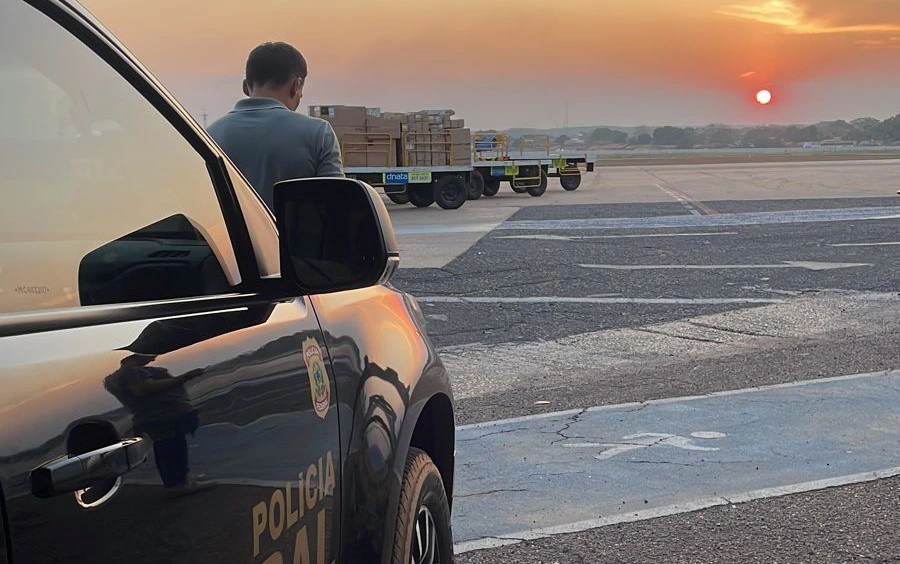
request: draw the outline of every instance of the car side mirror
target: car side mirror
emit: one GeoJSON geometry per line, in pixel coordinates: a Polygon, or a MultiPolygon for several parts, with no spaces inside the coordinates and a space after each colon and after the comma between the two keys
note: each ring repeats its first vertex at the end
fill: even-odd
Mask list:
{"type": "Polygon", "coordinates": [[[387,282],[399,265],[399,250],[390,217],[380,196],[371,186],[356,180],[341,178],[311,178],[278,182],[274,187],[274,206],[280,246],[282,278],[293,281],[306,293],[321,294],[363,288],[387,282]]]}

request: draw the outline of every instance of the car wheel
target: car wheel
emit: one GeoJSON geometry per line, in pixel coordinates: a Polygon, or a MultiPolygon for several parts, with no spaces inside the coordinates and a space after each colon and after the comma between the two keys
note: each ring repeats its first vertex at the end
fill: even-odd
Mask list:
{"type": "Polygon", "coordinates": [[[521,186],[516,179],[510,180],[510,185],[512,189],[515,193],[522,194],[527,192],[527,186],[521,186]]]}
{"type": "Polygon", "coordinates": [[[430,458],[425,452],[415,448],[410,448],[405,467],[400,498],[400,502],[394,534],[392,564],[453,564],[452,532],[450,521],[450,510],[440,473],[430,458]]]}
{"type": "Polygon", "coordinates": [[[527,188],[527,192],[534,197],[540,197],[545,193],[548,186],[548,179],[547,175],[545,171],[541,170],[541,180],[539,185],[535,186],[531,186],[527,188]]]}
{"type": "Polygon", "coordinates": [[[435,183],[433,196],[437,204],[442,208],[448,210],[454,210],[459,208],[466,202],[468,195],[468,188],[465,181],[461,176],[453,175],[446,175],[439,178],[435,183]]]}
{"type": "Polygon", "coordinates": [[[561,174],[559,178],[562,188],[567,191],[573,191],[577,189],[580,185],[582,180],[580,172],[576,174],[568,173],[570,174],[561,174]]]}
{"type": "Polygon", "coordinates": [[[401,193],[387,193],[387,197],[396,204],[402,205],[410,203],[409,195],[404,192],[401,193]]]}
{"type": "Polygon", "coordinates": [[[483,196],[489,197],[493,197],[498,193],[500,186],[500,180],[492,177],[483,177],[484,185],[483,196]]]}
{"type": "Polygon", "coordinates": [[[408,187],[407,193],[410,203],[417,207],[423,208],[428,207],[434,203],[434,193],[431,185],[423,186],[408,187]]]}
{"type": "Polygon", "coordinates": [[[473,170],[470,174],[470,179],[468,187],[468,200],[477,200],[481,198],[484,193],[485,187],[485,182],[480,172],[473,170]]]}

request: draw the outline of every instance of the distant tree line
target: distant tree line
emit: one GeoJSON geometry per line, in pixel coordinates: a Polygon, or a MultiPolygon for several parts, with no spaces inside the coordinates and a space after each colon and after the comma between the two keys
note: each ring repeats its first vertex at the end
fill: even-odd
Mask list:
{"type": "MultiPolygon", "coordinates": [[[[769,148],[782,147],[788,144],[815,143],[833,139],[856,142],[874,142],[891,143],[900,141],[900,114],[882,121],[874,118],[860,118],[849,122],[842,120],[821,122],[814,125],[764,126],[743,129],[720,125],[711,125],[701,128],[665,126],[652,129],[640,128],[631,136],[622,131],[606,127],[597,128],[584,139],[591,144],[615,144],[671,146],[688,149],[696,146],[715,147],[748,147],[769,148]]],[[[565,138],[556,139],[558,143],[569,141],[565,138]]]]}

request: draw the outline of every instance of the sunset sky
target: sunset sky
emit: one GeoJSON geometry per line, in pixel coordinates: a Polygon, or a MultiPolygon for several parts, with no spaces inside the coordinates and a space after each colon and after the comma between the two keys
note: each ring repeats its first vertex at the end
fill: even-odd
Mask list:
{"type": "Polygon", "coordinates": [[[553,127],[568,125],[698,125],[710,123],[795,123],[869,116],[883,118],[900,113],[900,0],[452,0],[331,0],[327,2],[272,0],[153,0],[82,0],[163,81],[199,120],[205,110],[210,121],[228,111],[239,96],[245,56],[258,42],[281,39],[297,46],[309,61],[310,71],[304,98],[305,104],[355,104],[395,111],[451,107],[474,128],[553,127]],[[761,87],[774,93],[773,103],[763,108],[752,101],[761,87]]]}

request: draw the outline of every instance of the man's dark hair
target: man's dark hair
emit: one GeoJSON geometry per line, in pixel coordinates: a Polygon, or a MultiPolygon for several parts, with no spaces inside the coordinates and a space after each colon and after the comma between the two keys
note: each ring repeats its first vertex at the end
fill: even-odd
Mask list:
{"type": "Polygon", "coordinates": [[[249,84],[256,86],[282,86],[294,77],[306,78],[308,71],[306,60],[296,48],[284,42],[268,42],[254,48],[249,55],[246,65],[246,79],[249,84]]]}

